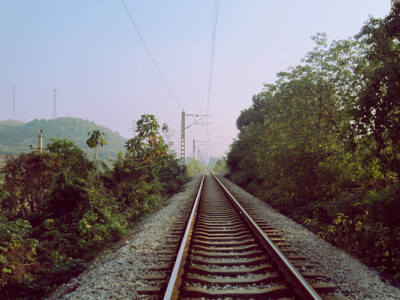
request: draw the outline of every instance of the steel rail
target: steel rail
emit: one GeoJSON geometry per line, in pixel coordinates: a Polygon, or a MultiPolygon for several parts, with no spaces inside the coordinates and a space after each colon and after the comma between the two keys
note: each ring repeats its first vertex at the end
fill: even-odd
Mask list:
{"type": "Polygon", "coordinates": [[[182,282],[182,276],[184,272],[184,268],[188,251],[189,246],[194,224],[196,213],[197,215],[198,206],[206,174],[204,174],[190,215],[186,228],[185,232],[177,257],[176,261],[167,286],[164,296],[163,300],[178,299],[179,293],[179,289],[182,282]]]}
{"type": "Polygon", "coordinates": [[[244,209],[241,205],[233,196],[217,177],[211,172],[210,172],[224,192],[226,196],[230,199],[248,225],[253,229],[253,231],[260,241],[264,247],[271,255],[278,266],[284,274],[286,278],[293,286],[298,295],[303,299],[314,299],[323,300],[319,295],[306,280],[301,274],[290,262],[280,250],[256,223],[248,213],[244,209]]]}

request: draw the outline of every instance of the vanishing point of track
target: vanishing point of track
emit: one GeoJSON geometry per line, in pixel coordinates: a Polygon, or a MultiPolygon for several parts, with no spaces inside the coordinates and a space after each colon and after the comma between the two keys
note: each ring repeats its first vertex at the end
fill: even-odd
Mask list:
{"type": "Polygon", "coordinates": [[[276,299],[282,298],[297,299],[332,299],[337,297],[329,296],[337,289],[333,284],[325,282],[324,276],[309,270],[312,266],[299,257],[286,241],[279,236],[275,229],[271,228],[250,209],[245,210],[215,176],[209,175],[203,177],[195,200],[192,207],[188,207],[188,216],[180,218],[170,234],[169,243],[159,250],[155,259],[155,265],[149,269],[149,273],[145,280],[150,284],[137,291],[145,298],[160,299],[276,299]]]}

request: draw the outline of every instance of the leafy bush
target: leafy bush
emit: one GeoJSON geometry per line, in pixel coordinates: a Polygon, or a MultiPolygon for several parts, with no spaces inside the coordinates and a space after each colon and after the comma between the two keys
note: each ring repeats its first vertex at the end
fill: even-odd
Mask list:
{"type": "Polygon", "coordinates": [[[9,221],[4,215],[0,214],[0,285],[1,287],[18,282],[21,276],[29,276],[32,271],[33,264],[35,263],[35,253],[38,242],[37,240],[29,238],[32,228],[28,221],[21,219],[17,219],[13,221],[9,221]]]}
{"type": "Polygon", "coordinates": [[[145,115],[138,122],[138,136],[127,143],[128,150],[124,157],[121,152],[113,167],[103,165],[104,173],[96,177],[96,169],[83,152],[72,141],[51,139],[52,143],[47,146],[47,152],[33,152],[15,157],[8,157],[0,172],[4,179],[4,183],[0,188],[0,209],[4,210],[0,217],[0,299],[19,299],[39,298],[55,286],[65,282],[82,271],[87,263],[106,248],[126,234],[129,223],[136,222],[159,207],[163,199],[170,193],[175,193],[186,180],[175,156],[168,153],[168,146],[158,132],[159,126],[152,115],[145,115]]]}

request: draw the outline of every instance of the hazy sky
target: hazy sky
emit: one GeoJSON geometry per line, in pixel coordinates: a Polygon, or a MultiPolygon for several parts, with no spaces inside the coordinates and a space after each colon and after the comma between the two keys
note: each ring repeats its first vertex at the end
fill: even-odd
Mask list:
{"type": "MultiPolygon", "coordinates": [[[[171,140],[177,144],[180,137],[181,108],[171,96],[153,65],[134,28],[121,1],[101,0],[0,0],[0,120],[10,119],[13,115],[13,85],[16,86],[16,119],[23,121],[53,117],[53,89],[57,89],[57,113],[59,117],[69,116],[87,119],[117,131],[126,138],[132,137],[132,123],[143,114],[154,114],[161,124],[166,122],[175,133],[171,140]]],[[[220,0],[218,18],[209,123],[210,149],[202,145],[203,156],[211,155],[218,156],[224,155],[237,132],[235,122],[241,110],[249,107],[253,95],[261,91],[264,83],[273,83],[277,73],[297,64],[314,47],[310,37],[319,32],[326,32],[329,39],[344,39],[357,33],[370,15],[381,18],[390,11],[390,0],[220,0]]],[[[155,61],[178,100],[188,114],[206,114],[214,0],[124,0],[155,61]]],[[[187,131],[186,155],[192,154],[192,140],[206,141],[207,136],[206,126],[192,126],[187,131]]],[[[186,123],[191,123],[189,116],[186,123]]]]}

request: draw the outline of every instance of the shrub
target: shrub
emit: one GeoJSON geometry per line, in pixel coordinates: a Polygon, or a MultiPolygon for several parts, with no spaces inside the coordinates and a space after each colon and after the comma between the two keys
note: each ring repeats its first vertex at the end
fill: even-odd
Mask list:
{"type": "Polygon", "coordinates": [[[0,286],[3,287],[8,284],[16,283],[20,278],[25,276],[29,277],[34,263],[35,263],[35,253],[38,242],[37,240],[29,238],[32,228],[28,221],[21,219],[17,219],[13,221],[9,221],[4,215],[0,214],[0,286]]]}

